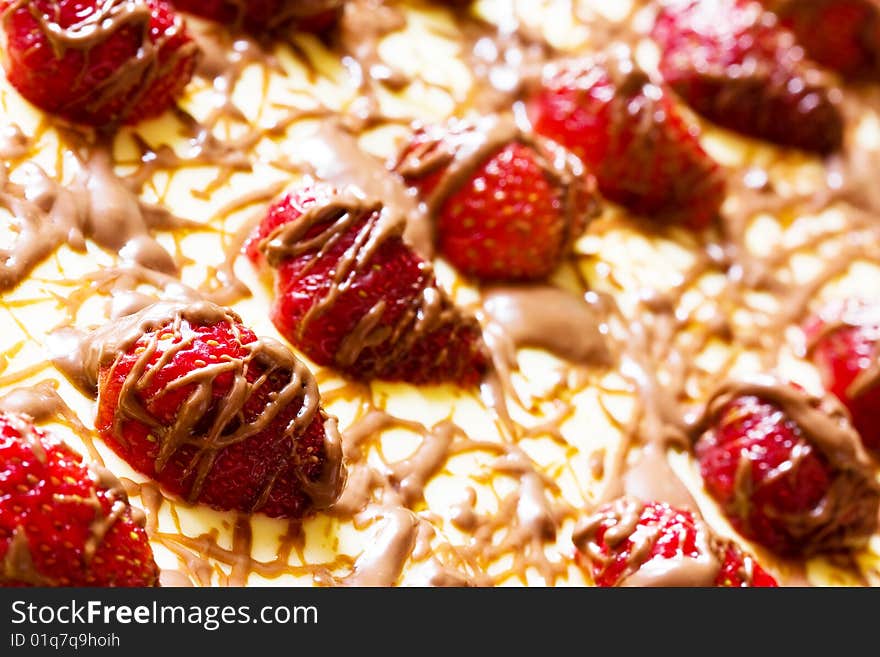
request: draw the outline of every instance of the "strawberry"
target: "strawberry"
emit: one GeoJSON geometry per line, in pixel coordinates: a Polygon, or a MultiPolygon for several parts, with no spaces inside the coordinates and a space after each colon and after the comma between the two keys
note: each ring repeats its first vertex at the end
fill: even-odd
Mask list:
{"type": "Polygon", "coordinates": [[[779,16],[784,26],[793,31],[810,58],[850,79],[878,78],[880,74],[880,7],[871,0],[764,0],[764,5],[779,16]]]}
{"type": "Polygon", "coordinates": [[[854,426],[859,433],[864,445],[875,454],[880,455],[880,420],[876,411],[880,406],[880,321],[880,307],[860,300],[850,300],[833,304],[808,323],[806,331],[811,343],[810,352],[812,359],[821,371],[825,386],[842,402],[849,412],[854,426]]]}
{"type": "Polygon", "coordinates": [[[778,587],[777,581],[759,565],[753,557],[743,552],[739,545],[732,541],[728,541],[724,549],[720,571],[716,579],[716,586],[737,588],[754,587],[778,587]]]}
{"type": "Polygon", "coordinates": [[[720,505],[733,526],[744,536],[784,555],[799,555],[860,546],[876,528],[879,493],[872,467],[842,409],[832,399],[816,399],[794,385],[761,380],[725,384],[711,401],[695,447],[695,452],[707,490],[720,505]]]}
{"type": "Polygon", "coordinates": [[[93,350],[102,355],[97,377],[98,401],[96,427],[102,440],[138,471],[158,481],[166,489],[191,501],[219,509],[263,513],[269,516],[299,518],[336,500],[342,479],[336,427],[320,407],[316,384],[310,373],[281,343],[257,338],[232,312],[204,302],[190,306],[160,302],[106,328],[93,339],[93,350]]]}
{"type": "Polygon", "coordinates": [[[667,0],[659,11],[652,33],[660,48],[660,70],[666,81],[694,110],[723,127],[767,141],[824,155],[839,150],[843,140],[843,120],[836,101],[836,95],[820,70],[803,57],[803,51],[796,46],[793,34],[779,25],[777,18],[752,0],[667,0]]]}
{"type": "Polygon", "coordinates": [[[448,125],[419,128],[395,167],[408,184],[415,187],[430,209],[435,222],[438,250],[459,272],[484,280],[533,280],[545,278],[558,266],[574,240],[581,234],[594,207],[592,195],[593,179],[576,159],[558,149],[554,152],[521,132],[512,120],[491,116],[476,122],[450,121],[448,125]]]}
{"type": "Polygon", "coordinates": [[[101,466],[85,464],[81,456],[56,437],[34,426],[27,416],[0,412],[0,586],[117,586],[136,587],[157,586],[159,574],[144,527],[143,514],[131,507],[119,481],[101,466]]]}
{"type": "Polygon", "coordinates": [[[27,99],[42,109],[74,122],[98,126],[135,122],[158,115],[171,106],[187,84],[195,68],[198,52],[182,21],[164,0],[139,0],[100,2],[96,0],[0,0],[5,40],[4,63],[9,81],[27,99]]]}
{"type": "Polygon", "coordinates": [[[562,144],[580,158],[596,176],[602,195],[636,212],[679,221],[695,229],[706,228],[717,215],[725,194],[725,184],[719,167],[701,147],[697,128],[685,119],[662,87],[655,84],[624,55],[616,55],[590,60],[569,61],[547,66],[540,89],[528,101],[529,114],[537,132],[562,144]]]}
{"type": "Polygon", "coordinates": [[[382,210],[381,203],[364,199],[356,189],[337,190],[321,183],[301,188],[273,205],[245,249],[256,265],[267,264],[276,269],[275,299],[270,316],[281,334],[316,363],[337,368],[346,375],[359,380],[383,379],[417,384],[451,382],[467,387],[478,383],[488,367],[488,358],[477,320],[460,312],[438,287],[431,266],[402,241],[403,226],[382,210]]]}
{"type": "Polygon", "coordinates": [[[173,0],[173,4],[180,10],[238,29],[242,28],[252,33],[258,34],[286,27],[317,33],[330,29],[336,22],[343,9],[344,0],[173,0]]]}
{"type": "Polygon", "coordinates": [[[698,521],[690,511],[677,509],[656,501],[647,503],[631,498],[622,498],[602,507],[578,526],[573,537],[579,562],[586,564],[597,586],[608,587],[624,585],[758,587],[774,587],[778,584],[751,556],[744,554],[735,543],[722,540],[712,534],[702,521],[698,521]]]}

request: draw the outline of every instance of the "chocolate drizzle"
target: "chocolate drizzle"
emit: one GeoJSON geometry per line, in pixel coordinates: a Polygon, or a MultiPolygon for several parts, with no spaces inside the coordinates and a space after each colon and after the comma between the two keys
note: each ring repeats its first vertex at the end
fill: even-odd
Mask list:
{"type": "Polygon", "coordinates": [[[340,125],[332,121],[324,121],[311,135],[306,136],[300,144],[298,159],[294,163],[318,179],[331,183],[341,188],[352,187],[358,189],[369,198],[381,201],[386,214],[390,214],[389,222],[404,224],[404,239],[423,257],[430,258],[433,253],[432,229],[424,211],[399,177],[391,174],[380,160],[366,153],[359,147],[356,137],[340,125]]]}
{"type": "Polygon", "coordinates": [[[491,320],[489,331],[496,327],[499,335],[512,341],[513,352],[518,347],[533,347],[545,349],[571,362],[599,366],[609,366],[613,364],[613,358],[603,335],[607,328],[603,328],[602,311],[597,303],[591,303],[568,292],[551,286],[536,285],[516,287],[487,289],[483,297],[483,308],[491,320]]]}
{"type": "Polygon", "coordinates": [[[62,186],[35,163],[27,162],[15,171],[16,176],[14,182],[8,169],[0,169],[0,204],[13,216],[19,230],[13,248],[0,250],[0,289],[8,290],[16,286],[42,261],[64,243],[79,251],[85,251],[87,237],[125,261],[170,274],[178,274],[178,268],[172,256],[155,240],[152,229],[192,229],[196,225],[176,217],[166,210],[144,203],[113,170],[112,156],[105,147],[94,148],[86,160],[80,160],[80,168],[71,184],[62,186]]]}
{"type": "Polygon", "coordinates": [[[2,563],[2,572],[0,572],[0,582],[22,582],[34,586],[46,586],[52,584],[51,580],[40,574],[33,562],[30,545],[24,528],[16,527],[2,563]]]}

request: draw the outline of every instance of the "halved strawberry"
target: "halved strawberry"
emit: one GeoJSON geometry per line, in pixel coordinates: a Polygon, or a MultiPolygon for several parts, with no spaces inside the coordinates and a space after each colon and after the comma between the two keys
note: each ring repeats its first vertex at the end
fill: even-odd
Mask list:
{"type": "Polygon", "coordinates": [[[764,378],[733,382],[721,386],[710,402],[695,449],[706,489],[719,504],[732,524],[742,535],[784,555],[800,555],[862,546],[876,527],[880,491],[874,477],[873,468],[843,410],[832,398],[813,398],[800,387],[764,378]]]}
{"type": "Polygon", "coordinates": [[[34,426],[27,416],[0,412],[0,586],[148,587],[157,586],[159,573],[144,529],[143,514],[130,506],[121,484],[110,472],[99,466],[85,464],[81,456],[56,437],[34,426]]]}
{"type": "Polygon", "coordinates": [[[529,100],[529,114],[537,132],[565,146],[581,159],[595,175],[604,196],[637,212],[664,220],[679,221],[695,229],[706,228],[717,215],[725,194],[725,184],[719,167],[701,147],[696,126],[686,120],[663,88],[655,84],[626,56],[613,56],[564,62],[547,67],[540,90],[529,100]]]}
{"type": "Polygon", "coordinates": [[[192,305],[158,303],[98,331],[89,341],[98,358],[95,362],[98,400],[96,427],[103,441],[137,470],[158,481],[166,489],[191,501],[221,509],[297,518],[330,505],[339,494],[344,474],[335,422],[322,411],[317,386],[309,371],[281,343],[256,337],[234,313],[206,302],[192,305]]]}
{"type": "Polygon", "coordinates": [[[183,21],[164,0],[140,0],[100,2],[96,0],[34,0],[27,2],[0,0],[0,9],[3,13],[4,63],[8,80],[27,99],[42,109],[71,121],[101,127],[121,123],[132,123],[158,115],[171,106],[187,84],[195,68],[198,50],[188,35],[183,21]]]}
{"type": "Polygon", "coordinates": [[[578,558],[587,565],[597,586],[679,586],[774,587],[779,584],[752,557],[744,553],[735,543],[717,538],[691,511],[673,508],[662,502],[645,502],[625,497],[604,506],[579,524],[573,536],[578,558]]]}
{"type": "Polygon", "coordinates": [[[462,273],[484,280],[532,280],[545,278],[559,265],[572,243],[583,231],[596,206],[593,196],[594,180],[577,159],[560,149],[526,136],[511,119],[488,117],[475,122],[452,120],[446,125],[423,127],[417,131],[395,167],[407,183],[415,187],[431,211],[439,252],[462,273]]]}
{"type": "Polygon", "coordinates": [[[780,26],[777,18],[753,0],[666,0],[658,14],[652,33],[661,50],[660,70],[667,83],[696,111],[717,124],[738,132],[778,144],[827,155],[841,148],[843,139],[843,122],[834,91],[823,73],[804,57],[791,32],[780,26]]]}
{"type": "Polygon", "coordinates": [[[468,388],[481,381],[489,362],[478,321],[460,311],[437,285],[431,266],[402,241],[403,226],[382,210],[381,202],[367,200],[354,187],[341,191],[321,183],[300,188],[274,204],[245,249],[256,265],[268,264],[276,269],[275,297],[270,316],[281,334],[316,363],[336,368],[351,377],[362,380],[381,379],[417,383],[453,382],[468,388]]]}

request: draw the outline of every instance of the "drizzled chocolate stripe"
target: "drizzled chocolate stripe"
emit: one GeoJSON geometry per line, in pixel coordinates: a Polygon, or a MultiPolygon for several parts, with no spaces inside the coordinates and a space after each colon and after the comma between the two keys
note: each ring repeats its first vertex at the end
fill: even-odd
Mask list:
{"type": "Polygon", "coordinates": [[[14,247],[0,249],[0,290],[11,289],[27,276],[33,268],[67,239],[74,248],[84,248],[80,232],[77,227],[77,213],[73,198],[58,187],[59,193],[55,194],[56,184],[37,166],[28,164],[26,171],[29,175],[30,182],[24,186],[11,182],[6,168],[0,168],[0,205],[16,218],[18,233],[14,247]]]}
{"type": "Polygon", "coordinates": [[[4,23],[20,8],[25,7],[38,24],[49,41],[57,58],[63,57],[67,49],[87,50],[97,43],[126,26],[134,25],[147,37],[149,33],[150,9],[145,0],[106,0],[79,20],[65,27],[60,24],[60,8],[56,2],[54,6],[56,15],[49,15],[42,12],[37,3],[26,0],[16,0],[7,7],[2,16],[4,23]]]}
{"type": "MultiPolygon", "coordinates": [[[[64,330],[57,332],[55,342],[61,352],[54,362],[83,392],[93,397],[97,395],[98,379],[102,369],[109,366],[111,378],[121,358],[145,335],[150,336],[121,387],[119,404],[114,419],[114,433],[122,439],[121,424],[127,420],[136,420],[150,427],[160,446],[155,468],[160,471],[179,448],[190,444],[198,449],[190,467],[196,473],[190,496],[195,501],[218,453],[231,445],[242,442],[264,430],[285,409],[294,404],[300,410],[284,430],[292,443],[312,422],[319,412],[319,396],[316,381],[307,368],[282,344],[267,337],[241,345],[248,353],[242,358],[226,358],[221,362],[191,371],[172,382],[171,387],[195,385],[171,427],[157,421],[140,402],[140,395],[149,385],[155,373],[197,337],[191,326],[227,323],[234,329],[241,320],[233,311],[205,301],[192,303],[160,302],[86,335],[64,330]],[[286,376],[287,382],[252,422],[240,422],[234,430],[227,431],[241,415],[251,396],[274,375],[286,376]],[[211,420],[207,429],[196,430],[209,416],[214,380],[222,374],[233,374],[233,384],[217,406],[220,410],[211,420]],[[158,362],[149,370],[147,365],[159,348],[159,340],[165,337],[171,337],[158,362]],[[261,367],[261,375],[252,383],[246,378],[252,363],[261,367]]],[[[341,469],[341,446],[334,419],[324,421],[326,461],[322,475],[313,481],[301,476],[301,485],[317,508],[326,508],[337,498],[344,478],[341,469]]],[[[267,490],[258,499],[265,501],[267,490]]]]}
{"type": "Polygon", "coordinates": [[[28,539],[24,527],[17,527],[14,531],[3,560],[0,564],[0,583],[20,582],[34,586],[49,586],[53,584],[51,580],[40,573],[34,564],[28,539]]]}
{"type": "Polygon", "coordinates": [[[0,206],[12,215],[17,234],[11,247],[0,248],[0,292],[14,288],[29,275],[34,268],[64,244],[77,251],[86,251],[86,239],[90,239],[102,248],[120,256],[122,260],[136,263],[156,272],[178,274],[174,257],[153,236],[153,229],[195,229],[197,225],[173,215],[164,209],[142,202],[130,185],[116,174],[109,145],[101,143],[87,148],[87,156],[80,158],[77,152],[78,166],[74,179],[63,185],[34,162],[26,162],[16,169],[14,181],[7,167],[0,166],[0,206]]]}

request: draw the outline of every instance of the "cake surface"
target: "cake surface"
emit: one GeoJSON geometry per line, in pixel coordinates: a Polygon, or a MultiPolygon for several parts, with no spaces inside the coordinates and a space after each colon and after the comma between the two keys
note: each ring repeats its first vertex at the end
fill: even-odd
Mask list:
{"type": "MultiPolygon", "coordinates": [[[[461,274],[433,249],[434,225],[394,167],[417,125],[501,115],[528,124],[523,100],[546,63],[627,50],[653,80],[660,80],[658,46],[649,36],[658,7],[655,2],[480,0],[470,3],[349,0],[336,26],[320,36],[296,29],[265,40],[186,14],[190,32],[202,52],[195,75],[174,109],[108,133],[71,125],[33,107],[7,82],[2,82],[2,230],[0,408],[29,414],[121,480],[133,506],[142,508],[163,585],[590,585],[594,578],[576,554],[590,538],[585,518],[624,495],[691,508],[718,538],[734,540],[782,585],[877,585],[880,533],[848,549],[785,557],[741,537],[706,491],[693,451],[723,381],[761,381],[739,389],[780,396],[778,381],[795,381],[806,395],[824,394],[820,372],[811,362],[805,323],[835,299],[876,298],[880,283],[879,199],[869,178],[880,160],[880,98],[876,85],[834,79],[833,94],[844,120],[841,149],[828,156],[777,146],[721,128],[678,104],[700,131],[700,144],[722,167],[726,191],[717,221],[702,230],[637,214],[604,200],[559,267],[542,281],[481,284],[461,274]],[[272,281],[243,254],[243,245],[270,205],[287,190],[312,180],[360,190],[404,224],[403,241],[433,265],[440,288],[481,326],[492,367],[477,386],[354,381],[295,352],[314,376],[324,411],[338,420],[346,482],[335,502],[300,520],[218,511],[176,496],[133,469],[94,435],[95,400],[76,386],[77,336],[118,321],[152,301],[227,306],[256,334],[286,343],[271,319],[272,281]]],[[[855,459],[867,474],[859,495],[873,500],[878,464],[858,449],[855,459]]]]}

